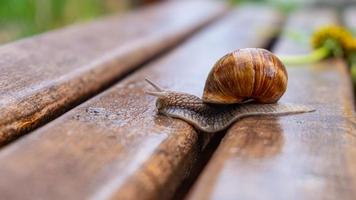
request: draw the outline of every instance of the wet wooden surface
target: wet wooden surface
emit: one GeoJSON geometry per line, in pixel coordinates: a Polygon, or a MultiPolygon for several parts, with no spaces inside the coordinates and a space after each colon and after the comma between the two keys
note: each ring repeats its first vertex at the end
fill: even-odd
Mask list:
{"type": "Polygon", "coordinates": [[[23,40],[0,47],[0,127],[0,145],[17,136],[30,130],[56,116],[106,87],[145,61],[175,45],[201,27],[222,15],[227,9],[223,3],[207,1],[196,1],[192,2],[169,2],[155,5],[132,13],[104,19],[100,21],[72,27],[23,40]]]}
{"type": "MultiPolygon", "coordinates": [[[[230,128],[206,167],[189,194],[188,199],[222,199],[226,200],[235,199],[329,199],[355,199],[356,195],[356,134],[354,109],[349,77],[346,71],[346,66],[339,58],[317,64],[305,66],[288,66],[289,78],[289,84],[287,92],[280,102],[291,102],[305,104],[316,108],[316,112],[312,113],[280,117],[258,117],[244,119],[236,123],[230,128]]],[[[294,40],[290,37],[290,31],[303,31],[310,34],[316,26],[337,22],[336,13],[329,10],[311,10],[293,14],[289,18],[288,25],[282,38],[277,44],[275,51],[279,54],[288,54],[308,52],[309,48],[307,43],[294,40]]]]}
{"type": "Polygon", "coordinates": [[[165,88],[187,92],[201,96],[205,80],[209,70],[216,60],[224,54],[237,48],[265,46],[280,24],[280,15],[268,8],[246,7],[232,12],[216,24],[206,29],[192,38],[174,51],[131,75],[123,81],[43,127],[23,137],[0,151],[0,193],[2,198],[7,199],[156,199],[164,199],[172,196],[175,190],[189,172],[204,145],[209,141],[211,135],[196,132],[192,127],[182,121],[156,115],[153,97],[145,95],[143,91],[153,89],[145,83],[144,78],[148,77],[165,88]],[[255,18],[251,18],[256,12],[260,13],[255,18]]]}

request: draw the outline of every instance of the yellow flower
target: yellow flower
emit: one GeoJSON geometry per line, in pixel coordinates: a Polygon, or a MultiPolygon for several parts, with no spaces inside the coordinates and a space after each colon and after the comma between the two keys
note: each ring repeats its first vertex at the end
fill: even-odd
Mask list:
{"type": "Polygon", "coordinates": [[[316,49],[321,47],[324,46],[326,41],[330,39],[336,41],[340,46],[345,54],[351,53],[356,51],[356,41],[353,37],[352,33],[350,31],[343,27],[334,25],[329,25],[331,26],[325,26],[320,28],[314,32],[312,36],[311,41],[312,46],[316,49]]]}

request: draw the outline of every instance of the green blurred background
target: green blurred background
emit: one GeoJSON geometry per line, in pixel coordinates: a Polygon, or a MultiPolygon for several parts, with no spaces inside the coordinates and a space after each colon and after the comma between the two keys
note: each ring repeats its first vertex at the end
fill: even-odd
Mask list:
{"type": "MultiPolygon", "coordinates": [[[[92,19],[99,16],[119,12],[123,12],[139,6],[152,3],[156,1],[165,1],[163,0],[0,0],[0,44],[36,34],[67,25],[92,19]]],[[[296,0],[252,0],[248,1],[244,0],[226,0],[234,4],[243,3],[257,3],[262,2],[276,5],[285,10],[287,10],[294,7],[296,0]]]]}
{"type": "MultiPolygon", "coordinates": [[[[113,13],[126,11],[142,5],[149,4],[158,1],[168,1],[166,0],[0,0],[0,44],[20,38],[37,34],[49,30],[73,23],[89,20],[99,16],[113,13]]],[[[230,2],[233,4],[256,3],[262,3],[272,5],[277,7],[284,12],[288,12],[301,5],[320,3],[334,2],[333,1],[311,0],[224,0],[230,2]]],[[[184,0],[175,0],[179,2],[184,0]]]]}
{"type": "Polygon", "coordinates": [[[144,4],[148,4],[154,2],[153,0],[150,1],[146,0],[0,0],[0,43],[4,43],[10,41],[20,38],[40,33],[52,29],[73,23],[92,19],[96,17],[112,13],[125,11],[144,4]]]}

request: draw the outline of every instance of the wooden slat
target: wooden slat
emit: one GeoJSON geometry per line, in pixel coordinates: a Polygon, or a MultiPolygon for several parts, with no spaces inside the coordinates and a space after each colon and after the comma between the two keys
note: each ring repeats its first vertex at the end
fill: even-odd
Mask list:
{"type": "Polygon", "coordinates": [[[221,15],[226,9],[223,3],[208,1],[196,1],[192,2],[170,2],[160,4],[140,10],[131,14],[122,15],[83,25],[71,27],[0,47],[0,145],[52,118],[104,88],[145,61],[175,45],[190,35],[199,28],[221,15]]]}
{"type": "Polygon", "coordinates": [[[199,134],[189,125],[183,121],[156,115],[154,98],[144,94],[144,90],[153,89],[145,83],[144,78],[148,77],[166,88],[192,93],[201,96],[204,82],[209,70],[215,61],[224,54],[237,48],[248,47],[256,47],[265,45],[279,24],[280,18],[276,12],[266,8],[260,7],[252,8],[246,7],[231,13],[215,25],[208,28],[171,53],[130,76],[107,91],[74,109],[54,121],[8,146],[0,152],[0,193],[2,198],[13,199],[136,199],[164,199],[172,196],[174,191],[184,178],[188,176],[190,170],[204,145],[208,142],[210,135],[206,134],[199,134]],[[256,12],[261,13],[254,18],[250,16],[256,12]]]}
{"type": "MultiPolygon", "coordinates": [[[[236,123],[230,128],[198,180],[190,192],[188,199],[274,199],[355,199],[356,193],[356,134],[355,123],[351,122],[355,118],[349,78],[346,72],[346,64],[341,60],[336,59],[313,65],[305,66],[288,67],[289,77],[289,84],[287,92],[281,100],[283,102],[291,102],[305,104],[316,108],[316,112],[291,116],[275,117],[257,117],[244,119],[236,123]]],[[[287,24],[286,32],[295,31],[303,31],[310,34],[317,26],[337,22],[336,13],[330,10],[304,10],[291,15],[287,24]]],[[[278,43],[275,50],[277,54],[307,53],[309,49],[308,44],[291,40],[287,33],[278,43]]]]}

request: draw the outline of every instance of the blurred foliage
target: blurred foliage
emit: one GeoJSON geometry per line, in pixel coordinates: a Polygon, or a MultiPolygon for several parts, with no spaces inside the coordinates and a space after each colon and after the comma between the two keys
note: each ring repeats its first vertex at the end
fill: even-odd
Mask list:
{"type": "Polygon", "coordinates": [[[287,13],[297,8],[304,3],[303,0],[231,0],[229,1],[233,4],[252,4],[250,3],[258,4],[267,4],[273,6],[277,8],[281,11],[285,13],[287,13]]]}
{"type": "Polygon", "coordinates": [[[16,39],[18,38],[32,35],[75,22],[92,19],[93,18],[104,14],[127,9],[130,5],[128,0],[52,0],[0,0],[0,43],[16,39]]]}

